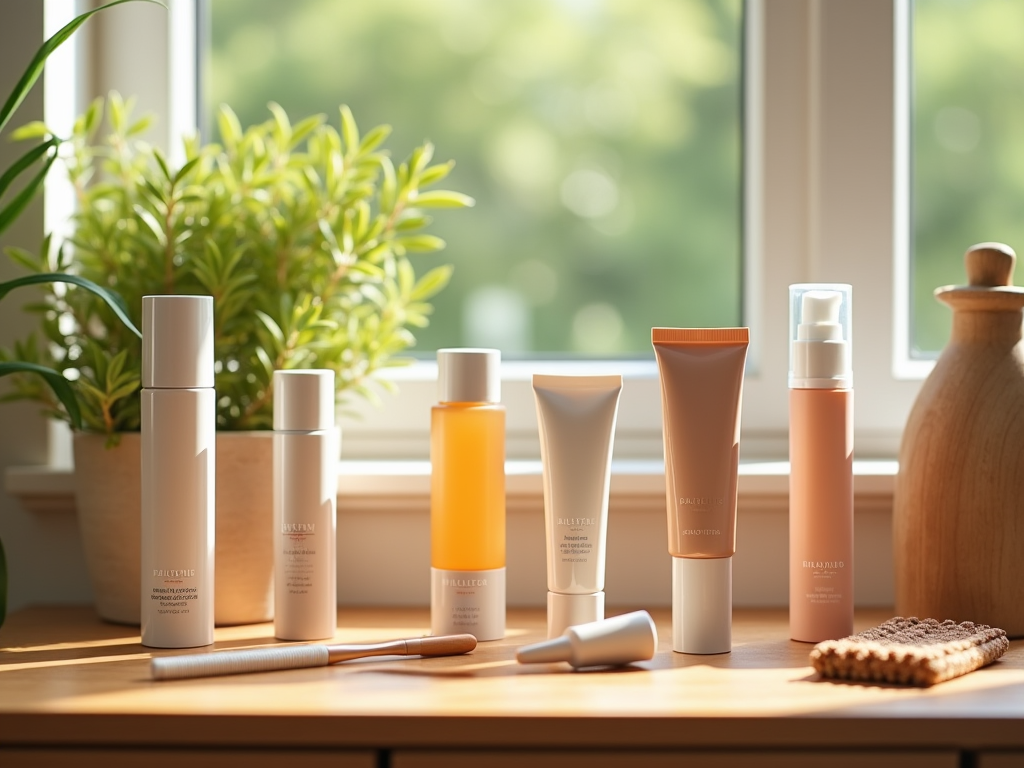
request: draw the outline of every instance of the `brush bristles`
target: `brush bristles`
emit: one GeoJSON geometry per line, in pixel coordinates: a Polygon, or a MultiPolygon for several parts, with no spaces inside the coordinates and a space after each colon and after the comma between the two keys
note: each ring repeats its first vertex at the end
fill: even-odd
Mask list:
{"type": "Polygon", "coordinates": [[[151,673],[154,680],[180,679],[224,675],[251,673],[286,669],[325,666],[329,663],[329,651],[325,645],[300,645],[292,646],[217,652],[206,654],[194,654],[182,656],[153,658],[151,662],[151,673]]]}

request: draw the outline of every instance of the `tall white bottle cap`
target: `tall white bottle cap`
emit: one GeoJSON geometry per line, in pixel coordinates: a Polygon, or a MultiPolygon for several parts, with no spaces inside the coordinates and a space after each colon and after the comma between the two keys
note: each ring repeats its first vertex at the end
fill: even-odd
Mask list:
{"type": "Polygon", "coordinates": [[[603,620],[572,627],[566,630],[562,637],[523,647],[517,651],[517,660],[521,663],[545,663],[565,661],[576,667],[619,665],[652,659],[657,649],[657,631],[651,616],[645,611],[638,611],[603,620]]]}
{"type": "Polygon", "coordinates": [[[450,348],[437,350],[438,376],[438,398],[441,403],[500,403],[500,351],[495,349],[459,348],[450,348]]]}
{"type": "Polygon", "coordinates": [[[142,387],[175,389],[214,388],[214,351],[213,298],[208,296],[170,295],[166,296],[144,296],[142,300],[142,326],[143,338],[142,387]]]}
{"type": "Polygon", "coordinates": [[[588,594],[564,594],[549,591],[547,595],[547,638],[554,638],[560,636],[570,627],[582,624],[590,623],[604,619],[605,601],[605,595],[604,591],[588,594]]]}
{"type": "Polygon", "coordinates": [[[731,652],[732,598],[732,558],[704,559],[673,557],[673,651],[691,654],[717,654],[731,652]]]}
{"type": "Polygon", "coordinates": [[[335,372],[327,369],[274,370],[273,379],[274,400],[273,425],[275,431],[315,431],[333,428],[335,424],[335,372]]]}
{"type": "Polygon", "coordinates": [[[790,286],[790,359],[789,388],[810,389],[847,389],[852,387],[851,341],[852,307],[852,287],[847,284],[796,284],[790,286]]]}

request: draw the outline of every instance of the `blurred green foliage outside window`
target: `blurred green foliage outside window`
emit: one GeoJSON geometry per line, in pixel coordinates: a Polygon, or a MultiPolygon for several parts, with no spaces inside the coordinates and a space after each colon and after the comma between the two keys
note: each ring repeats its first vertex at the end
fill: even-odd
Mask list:
{"type": "Polygon", "coordinates": [[[649,354],[651,325],[705,326],[736,325],[741,321],[741,0],[208,0],[208,48],[203,69],[204,111],[211,116],[219,103],[230,103],[245,126],[268,119],[267,102],[278,101],[294,120],[322,111],[337,124],[339,103],[349,104],[363,132],[382,122],[395,127],[388,145],[399,160],[424,138],[436,144],[436,158],[457,160],[447,185],[477,198],[474,210],[435,214],[435,232],[449,242],[446,251],[422,256],[421,270],[442,262],[456,265],[452,283],[438,298],[430,327],[417,332],[419,352],[460,345],[497,346],[510,355],[572,354],[590,356],[649,354]]]}
{"type": "Polygon", "coordinates": [[[984,241],[1003,241],[1024,255],[1024,3],[1017,0],[915,0],[913,16],[913,247],[911,265],[911,345],[918,357],[934,357],[947,343],[953,313],[931,295],[936,286],[966,283],[962,254],[972,244],[984,241]]]}

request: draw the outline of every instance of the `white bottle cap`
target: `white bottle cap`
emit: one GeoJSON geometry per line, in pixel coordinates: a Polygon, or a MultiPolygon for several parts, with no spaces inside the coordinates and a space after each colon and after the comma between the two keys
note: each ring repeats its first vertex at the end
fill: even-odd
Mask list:
{"type": "Polygon", "coordinates": [[[500,403],[500,351],[495,349],[457,348],[437,350],[438,376],[438,400],[443,403],[500,403]]]}
{"type": "Polygon", "coordinates": [[[645,611],[638,611],[603,620],[571,627],[560,637],[520,648],[517,652],[517,660],[521,663],[545,663],[567,661],[575,668],[593,666],[621,665],[653,658],[657,649],[657,631],[650,614],[645,611]]]}
{"type": "Polygon", "coordinates": [[[171,295],[167,296],[144,296],[142,300],[142,330],[143,334],[142,387],[175,389],[214,388],[213,298],[208,296],[171,295]]]}
{"type": "Polygon", "coordinates": [[[847,389],[852,387],[851,342],[852,311],[851,306],[852,287],[847,284],[798,284],[790,286],[790,359],[789,388],[812,389],[847,389]]]}
{"type": "Polygon", "coordinates": [[[335,424],[335,372],[328,369],[295,369],[291,370],[275,370],[273,376],[274,405],[273,416],[273,425],[275,431],[315,431],[333,428],[335,424]]]}
{"type": "Polygon", "coordinates": [[[680,653],[697,654],[717,654],[731,652],[732,597],[732,558],[704,559],[673,557],[673,650],[680,653]]]}
{"type": "Polygon", "coordinates": [[[588,594],[564,594],[549,591],[547,595],[547,638],[559,637],[570,627],[582,624],[590,623],[604,619],[605,595],[604,591],[588,594]]]}

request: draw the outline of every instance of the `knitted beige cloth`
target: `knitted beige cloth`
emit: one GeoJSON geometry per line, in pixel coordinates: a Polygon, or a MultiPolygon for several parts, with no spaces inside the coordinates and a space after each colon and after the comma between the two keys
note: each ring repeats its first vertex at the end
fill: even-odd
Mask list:
{"type": "Polygon", "coordinates": [[[816,645],[809,656],[815,669],[822,677],[848,680],[928,686],[960,676],[991,663],[1003,655],[1009,644],[1004,630],[970,622],[956,623],[950,619],[940,623],[934,619],[925,619],[896,617],[866,631],[843,639],[826,641],[816,645]]]}

